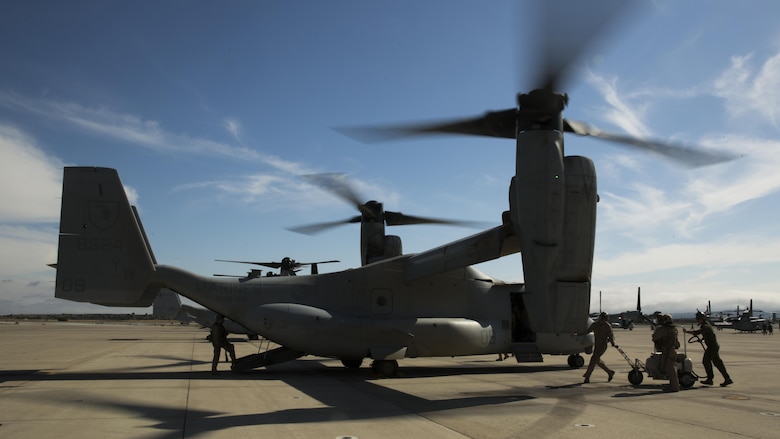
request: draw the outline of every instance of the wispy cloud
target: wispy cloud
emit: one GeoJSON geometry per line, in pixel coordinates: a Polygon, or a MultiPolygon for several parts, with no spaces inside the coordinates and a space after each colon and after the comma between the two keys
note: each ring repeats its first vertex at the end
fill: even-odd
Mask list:
{"type": "Polygon", "coordinates": [[[176,186],[173,190],[174,192],[183,191],[207,189],[212,189],[226,196],[233,197],[247,203],[255,202],[259,199],[266,198],[282,197],[290,191],[289,185],[293,180],[283,177],[267,174],[258,174],[252,175],[242,176],[230,179],[187,183],[176,186]]]}
{"type": "MultiPolygon", "coordinates": [[[[598,288],[633,290],[638,282],[658,292],[652,300],[680,303],[679,294],[720,297],[742,294],[738,289],[723,291],[724,276],[746,276],[751,294],[768,302],[775,291],[764,279],[753,279],[761,271],[753,271],[754,267],[780,263],[780,241],[773,235],[758,235],[746,229],[740,215],[766,215],[774,212],[753,212],[748,201],[764,199],[780,190],[780,176],[776,171],[780,166],[780,141],[770,134],[776,133],[780,83],[780,54],[768,58],[760,68],[751,67],[756,60],[750,56],[732,58],[731,66],[708,83],[696,84],[676,94],[672,89],[658,94],[640,90],[620,90],[617,81],[591,76],[591,84],[605,97],[607,118],[630,134],[651,133],[646,110],[659,101],[718,97],[726,115],[733,120],[747,121],[739,125],[719,124],[716,132],[709,132],[695,141],[702,147],[738,153],[742,157],[734,162],[688,171],[669,172],[661,166],[651,172],[639,163],[606,157],[608,176],[621,183],[611,191],[600,190],[599,229],[610,231],[599,238],[594,274],[598,288]],[[652,185],[616,178],[629,173],[640,174],[652,181],[652,185]]],[[[630,304],[632,298],[624,298],[625,303],[630,304]]]]}
{"type": "MultiPolygon", "coordinates": [[[[635,183],[621,186],[621,194],[603,191],[601,208],[610,227],[646,232],[655,227],[664,227],[673,223],[677,235],[691,237],[710,216],[727,212],[744,202],[767,196],[780,190],[780,175],[774,171],[780,167],[780,155],[766,152],[780,150],[780,140],[762,138],[753,134],[718,133],[697,140],[702,148],[736,152],[743,157],[734,162],[692,171],[656,187],[635,183]]],[[[677,99],[697,97],[707,94],[721,97],[731,117],[758,116],[771,124],[775,123],[774,113],[780,104],[775,96],[780,87],[780,53],[768,59],[758,74],[752,75],[747,65],[751,56],[733,58],[731,67],[717,77],[709,86],[699,85],[692,87],[697,93],[668,93],[663,96],[674,95],[677,99]],[[765,95],[756,91],[771,89],[765,95]]],[[[651,133],[644,119],[644,112],[649,105],[646,101],[659,96],[631,90],[620,93],[616,79],[608,81],[591,73],[590,82],[602,95],[608,104],[607,117],[630,134],[651,133]]],[[[611,160],[607,167],[637,170],[637,163],[611,160]]]]}
{"type": "Polygon", "coordinates": [[[780,309],[775,278],[772,268],[778,264],[780,257],[776,250],[780,243],[775,237],[751,235],[732,235],[713,242],[662,245],[657,247],[636,249],[627,248],[622,252],[606,257],[598,256],[594,265],[595,289],[613,293],[606,299],[611,309],[630,309],[636,297],[626,293],[636,291],[637,285],[642,287],[643,303],[650,304],[656,309],[679,309],[697,306],[703,308],[710,298],[717,307],[739,303],[746,304],[747,300],[754,299],[765,309],[780,309]]]}
{"type": "MultiPolygon", "coordinates": [[[[54,271],[45,264],[56,262],[58,229],[54,224],[59,220],[63,164],[58,158],[47,155],[37,144],[35,140],[18,129],[8,125],[0,125],[0,279],[25,279],[29,276],[51,276],[54,271]]],[[[40,278],[35,278],[24,283],[37,282],[40,278]]],[[[4,297],[9,297],[14,292],[10,291],[4,297]]]]}
{"type": "Polygon", "coordinates": [[[241,125],[239,121],[230,118],[226,118],[223,123],[223,125],[228,132],[240,143],[242,143],[241,136],[241,125]]]}
{"type": "Polygon", "coordinates": [[[55,263],[57,259],[57,249],[56,245],[58,233],[56,227],[47,227],[16,226],[0,224],[0,257],[3,262],[0,266],[0,278],[18,278],[32,273],[49,272],[52,268],[46,267],[46,263],[55,263]]]}
{"type": "MultiPolygon", "coordinates": [[[[108,137],[163,153],[213,156],[222,158],[261,163],[270,167],[268,171],[222,179],[187,183],[177,186],[174,191],[210,188],[222,196],[231,197],[246,203],[253,203],[261,199],[283,200],[288,199],[315,205],[339,204],[335,198],[322,196],[322,192],[300,180],[297,176],[324,171],[301,162],[288,160],[276,155],[265,154],[243,145],[241,122],[233,118],[225,118],[220,125],[237,141],[238,145],[232,145],[208,139],[176,133],[166,130],[160,122],[102,107],[92,107],[73,102],[63,102],[45,98],[34,99],[10,91],[0,91],[0,106],[65,123],[96,135],[108,137]]],[[[381,195],[386,202],[398,201],[398,194],[370,183],[353,179],[353,183],[373,197],[381,195]]],[[[57,170],[50,177],[52,199],[59,196],[61,177],[60,164],[56,163],[49,167],[57,170]]],[[[138,195],[132,187],[125,187],[132,204],[137,203],[138,195]]],[[[56,220],[56,203],[39,203],[51,206],[47,218],[56,220]]],[[[18,131],[4,136],[24,137],[18,131]]],[[[38,151],[22,146],[19,150],[38,151]]],[[[291,202],[279,204],[283,206],[295,205],[291,202]]],[[[18,161],[4,160],[9,165],[18,161]]],[[[6,178],[11,178],[11,173],[5,173],[6,178]]],[[[19,140],[11,144],[20,145],[19,140]]]]}
{"type": "MultiPolygon", "coordinates": [[[[294,176],[318,172],[306,164],[263,153],[243,145],[240,121],[226,117],[221,124],[239,144],[233,145],[204,138],[175,133],[165,129],[160,122],[102,107],[91,107],[73,102],[63,102],[45,98],[35,99],[7,91],[0,91],[0,106],[62,122],[94,134],[107,137],[167,154],[204,155],[264,164],[270,168],[267,173],[242,176],[222,182],[207,181],[182,185],[175,190],[209,187],[229,195],[239,195],[239,199],[251,202],[264,195],[269,196],[301,184],[294,181],[294,176]]],[[[4,160],[2,166],[13,167],[18,173],[5,172],[0,178],[9,179],[23,170],[18,160],[4,160]]],[[[26,141],[17,139],[9,145],[23,145],[16,150],[21,157],[23,151],[37,151],[23,146],[26,141]]],[[[57,178],[52,181],[52,198],[59,195],[59,170],[57,178]]],[[[0,142],[5,137],[22,137],[21,133],[7,130],[0,134],[0,142]]],[[[132,202],[137,201],[137,193],[127,186],[126,190],[132,202]]],[[[25,195],[15,192],[18,200],[25,195]]],[[[11,189],[12,185],[5,184],[4,188],[11,189]]],[[[43,205],[29,202],[24,205],[43,205]]],[[[7,196],[14,194],[9,190],[7,196]]]]}
{"type": "Polygon", "coordinates": [[[699,178],[690,180],[685,188],[685,194],[699,205],[703,216],[726,211],[744,202],[764,197],[780,190],[780,175],[776,171],[780,165],[780,155],[772,152],[780,150],[780,140],[766,139],[743,135],[733,134],[703,140],[702,144],[722,149],[738,150],[744,156],[737,161],[703,170],[699,178]]]}
{"type": "Polygon", "coordinates": [[[732,57],[730,68],[720,74],[714,82],[713,95],[723,98],[726,102],[725,109],[732,118],[764,119],[777,128],[780,109],[780,52],[766,60],[762,66],[757,69],[751,65],[753,54],[732,57]]]}
{"type": "Polygon", "coordinates": [[[775,170],[780,168],[780,154],[767,154],[767,151],[780,151],[780,140],[763,139],[734,134],[711,139],[702,139],[701,144],[724,150],[739,149],[744,156],[737,161],[670,176],[662,184],[658,181],[653,185],[637,182],[621,185],[620,192],[604,190],[600,191],[602,200],[599,207],[604,214],[600,219],[606,227],[636,236],[645,236],[651,241],[650,231],[671,228],[676,236],[692,238],[712,217],[730,212],[745,202],[768,196],[780,190],[780,176],[775,170]]]}
{"type": "Polygon", "coordinates": [[[750,265],[780,262],[780,255],[777,251],[780,246],[780,240],[757,236],[731,236],[722,238],[715,242],[680,244],[671,244],[622,252],[608,259],[600,258],[595,268],[594,276],[603,277],[622,276],[698,266],[704,266],[713,269],[743,265],[750,265]]]}
{"type": "Polygon", "coordinates": [[[36,145],[34,140],[17,129],[7,125],[0,125],[0,207],[0,223],[27,223],[56,222],[59,217],[58,199],[61,193],[61,169],[63,165],[59,159],[48,156],[36,145]]]}
{"type": "MultiPolygon", "coordinates": [[[[216,180],[183,184],[174,188],[174,192],[209,189],[217,192],[221,198],[237,199],[246,204],[256,203],[262,200],[273,201],[269,208],[283,208],[299,210],[310,210],[315,206],[319,208],[330,206],[350,212],[349,207],[344,208],[344,201],[326,190],[310,183],[297,176],[311,173],[300,172],[293,176],[283,176],[260,173],[227,179],[216,180]]],[[[385,186],[348,176],[349,183],[359,197],[366,197],[362,202],[366,202],[372,199],[380,200],[387,205],[389,209],[395,209],[401,198],[399,194],[385,186]]],[[[300,171],[304,168],[295,168],[300,171]]]]}
{"type": "MultiPolygon", "coordinates": [[[[89,132],[155,150],[162,153],[195,154],[214,156],[245,161],[253,161],[262,163],[286,172],[293,167],[291,163],[280,161],[277,157],[268,156],[254,149],[240,145],[232,145],[204,138],[175,133],[165,129],[158,121],[146,119],[139,116],[120,112],[104,107],[91,107],[73,102],[63,102],[45,98],[35,99],[23,96],[13,92],[0,91],[0,106],[37,115],[69,124],[89,132]]],[[[225,119],[223,125],[234,138],[240,140],[240,123],[232,119],[225,119]]]]}
{"type": "Polygon", "coordinates": [[[603,110],[602,116],[608,121],[616,125],[632,136],[641,137],[648,137],[651,133],[643,121],[646,108],[646,104],[634,105],[627,101],[625,97],[619,93],[617,86],[618,78],[607,79],[589,72],[588,81],[603,96],[608,106],[599,110],[603,110]]]}
{"type": "Polygon", "coordinates": [[[756,60],[754,54],[739,55],[731,57],[729,67],[715,75],[715,79],[705,83],[695,84],[683,89],[650,86],[629,90],[620,90],[617,76],[608,79],[589,70],[587,80],[602,95],[608,106],[601,108],[604,118],[630,134],[638,136],[646,136],[652,133],[643,121],[648,110],[654,101],[665,99],[681,100],[705,96],[713,96],[724,100],[723,109],[730,118],[749,123],[748,127],[754,127],[756,123],[768,123],[775,128],[780,128],[780,51],[765,60],[762,64],[756,60]]]}

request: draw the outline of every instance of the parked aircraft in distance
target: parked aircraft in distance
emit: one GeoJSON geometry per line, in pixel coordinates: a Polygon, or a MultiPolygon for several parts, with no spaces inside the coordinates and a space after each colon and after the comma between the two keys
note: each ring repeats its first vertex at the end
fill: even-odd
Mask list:
{"type": "Polygon", "coordinates": [[[766,325],[771,324],[767,319],[759,316],[758,317],[753,315],[753,301],[751,298],[749,307],[740,313],[739,312],[739,307],[737,307],[737,316],[718,319],[713,319],[710,315],[710,320],[717,329],[731,329],[742,332],[752,332],[763,331],[766,325]]]}
{"type": "MultiPolygon", "coordinates": [[[[609,321],[613,328],[633,330],[635,323],[644,322],[654,324],[654,319],[653,319],[642,313],[641,306],[641,287],[637,287],[637,305],[636,310],[630,310],[613,314],[609,314],[609,321]]],[[[601,312],[590,314],[591,318],[597,317],[601,312]]],[[[601,304],[601,296],[599,299],[601,304]]]]}

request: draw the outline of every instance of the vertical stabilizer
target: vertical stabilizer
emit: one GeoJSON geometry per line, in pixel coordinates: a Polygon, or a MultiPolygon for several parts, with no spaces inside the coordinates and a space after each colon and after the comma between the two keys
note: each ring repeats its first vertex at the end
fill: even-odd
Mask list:
{"type": "Polygon", "coordinates": [[[636,307],[637,312],[641,314],[641,287],[638,287],[637,292],[637,309],[636,307]]]}
{"type": "Polygon", "coordinates": [[[153,260],[116,170],[107,168],[83,167],[66,167],[64,172],[55,296],[63,299],[112,306],[150,306],[157,293],[155,289],[146,290],[154,271],[153,260]]]}

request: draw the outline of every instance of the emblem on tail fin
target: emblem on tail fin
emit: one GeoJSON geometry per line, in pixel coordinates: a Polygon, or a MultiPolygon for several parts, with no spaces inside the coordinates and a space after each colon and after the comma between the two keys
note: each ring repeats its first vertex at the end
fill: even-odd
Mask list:
{"type": "Polygon", "coordinates": [[[88,214],[91,225],[92,225],[101,231],[107,231],[115,225],[117,221],[119,208],[119,202],[101,201],[96,200],[89,202],[88,214]]]}

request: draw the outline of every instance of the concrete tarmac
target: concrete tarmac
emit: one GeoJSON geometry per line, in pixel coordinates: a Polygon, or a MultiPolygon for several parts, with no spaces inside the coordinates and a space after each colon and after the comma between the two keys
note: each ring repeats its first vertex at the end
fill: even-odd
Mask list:
{"type": "MultiPolygon", "coordinates": [[[[583,369],[569,369],[565,356],[546,356],[543,363],[517,364],[512,357],[499,363],[494,356],[407,359],[400,361],[402,376],[388,380],[372,377],[367,359],[359,370],[345,369],[338,360],[307,356],[285,364],[241,374],[228,373],[229,363],[221,363],[219,375],[210,374],[212,349],[204,330],[174,324],[45,322],[0,322],[0,438],[355,438],[422,437],[427,438],[655,438],[659,437],[718,438],[780,438],[780,336],[718,331],[722,357],[735,384],[721,389],[722,378],[716,370],[715,386],[696,385],[678,393],[662,393],[663,381],[645,377],[640,386],[632,386],[626,377],[631,368],[617,350],[610,348],[602,359],[618,372],[611,383],[598,367],[587,385],[582,383],[583,369]]],[[[652,347],[649,326],[639,326],[632,331],[616,330],[616,341],[630,357],[645,361],[652,347]]],[[[261,342],[231,336],[240,357],[262,349],[261,342]]],[[[697,373],[703,375],[700,344],[686,345],[697,373]]]]}

